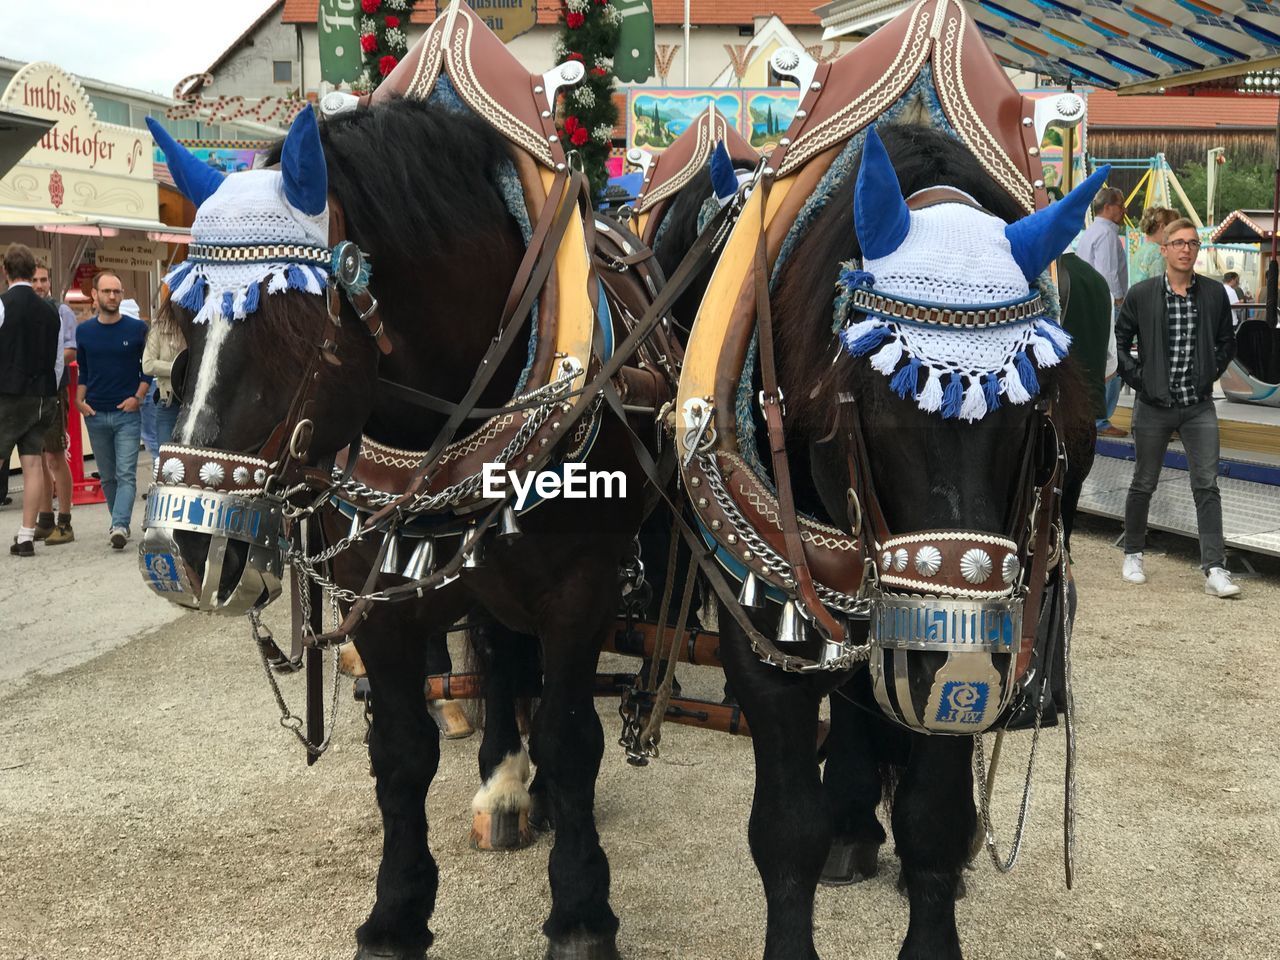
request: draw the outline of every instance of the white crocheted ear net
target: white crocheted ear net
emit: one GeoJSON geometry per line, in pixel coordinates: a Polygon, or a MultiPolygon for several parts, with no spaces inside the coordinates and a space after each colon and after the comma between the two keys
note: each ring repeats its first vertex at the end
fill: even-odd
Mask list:
{"type": "Polygon", "coordinates": [[[876,292],[918,302],[951,305],[993,304],[1025,299],[1030,294],[1028,283],[1014,258],[1005,231],[1005,221],[961,203],[942,203],[911,212],[908,235],[898,249],[886,257],[864,260],[863,269],[874,275],[876,292]]]}
{"type": "Polygon", "coordinates": [[[289,203],[284,191],[283,175],[277,170],[250,170],[229,175],[212,195],[198,209],[192,228],[192,237],[195,243],[217,245],[242,245],[276,243],[304,244],[328,248],[329,213],[328,206],[317,216],[307,216],[289,203]]]}

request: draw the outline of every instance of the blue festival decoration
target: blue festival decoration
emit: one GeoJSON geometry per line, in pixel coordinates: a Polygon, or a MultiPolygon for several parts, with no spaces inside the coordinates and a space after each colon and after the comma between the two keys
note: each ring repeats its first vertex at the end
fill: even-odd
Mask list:
{"type": "Polygon", "coordinates": [[[867,133],[855,189],[854,208],[855,230],[864,259],[878,259],[889,255],[899,248],[909,232],[910,216],[897,176],[887,151],[873,126],[867,133]]]}
{"type": "Polygon", "coordinates": [[[1015,259],[1029,283],[1034,282],[1067,247],[1082,228],[1085,213],[1090,203],[1106,181],[1112,168],[1105,164],[1083,181],[1062,199],[1009,225],[1004,229],[1015,259]]]}
{"type": "Polygon", "coordinates": [[[193,203],[197,208],[215,192],[224,180],[225,174],[203,163],[178,142],[152,117],[148,116],[145,121],[153,137],[165,156],[169,171],[179,191],[193,203]]]}
{"type": "Polygon", "coordinates": [[[319,135],[318,124],[311,106],[307,105],[293,120],[282,148],[281,161],[285,195],[291,205],[308,216],[316,216],[324,212],[327,204],[327,169],[319,135]]]}

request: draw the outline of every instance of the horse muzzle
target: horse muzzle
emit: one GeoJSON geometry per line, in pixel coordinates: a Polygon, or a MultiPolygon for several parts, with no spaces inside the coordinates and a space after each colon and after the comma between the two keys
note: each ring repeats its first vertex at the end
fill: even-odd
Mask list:
{"type": "Polygon", "coordinates": [[[264,496],[162,483],[153,485],[148,493],[143,536],[139,550],[139,565],[147,585],[165,599],[191,609],[237,616],[266,606],[281,594],[284,558],[287,547],[282,501],[264,496]]]}
{"type": "Polygon", "coordinates": [[[914,558],[894,544],[918,543],[930,537],[895,538],[888,543],[878,582],[870,587],[870,670],[875,697],[884,713],[905,727],[921,733],[975,735],[990,729],[1017,693],[1017,668],[1022,639],[1025,592],[1018,583],[1021,570],[1015,543],[998,537],[950,533],[948,542],[916,547],[914,558]],[[908,573],[907,559],[915,559],[908,573]]]}

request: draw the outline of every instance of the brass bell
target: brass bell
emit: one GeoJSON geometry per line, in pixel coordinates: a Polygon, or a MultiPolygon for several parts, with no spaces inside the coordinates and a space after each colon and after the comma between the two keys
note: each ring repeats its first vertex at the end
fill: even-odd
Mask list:
{"type": "Polygon", "coordinates": [[[483,551],[481,538],[474,535],[474,532],[471,536],[471,540],[466,550],[462,567],[465,570],[472,570],[477,569],[483,564],[483,551]]]}
{"type": "Polygon", "coordinates": [[[752,609],[760,609],[763,605],[763,598],[759,582],[752,571],[748,570],[742,584],[737,598],[740,605],[745,608],[752,609]]]}
{"type": "Polygon", "coordinates": [[[779,644],[790,644],[803,643],[806,639],[804,625],[800,613],[794,600],[788,600],[783,606],[775,642],[779,644]]]}

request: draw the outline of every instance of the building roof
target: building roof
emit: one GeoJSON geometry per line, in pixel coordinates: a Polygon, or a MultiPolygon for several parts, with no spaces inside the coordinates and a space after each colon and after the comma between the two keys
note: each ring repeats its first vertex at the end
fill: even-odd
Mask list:
{"type": "MultiPolygon", "coordinates": [[[[750,25],[757,18],[776,14],[789,26],[818,24],[819,20],[812,8],[813,0],[690,0],[691,23],[698,25],[750,25]]],[[[316,23],[318,16],[319,0],[284,0],[284,10],[281,20],[285,23],[316,23]]],[[[654,0],[655,23],[660,26],[683,24],[684,0],[654,0]]],[[[430,24],[437,16],[437,0],[416,0],[409,21],[414,24],[430,24]]],[[[538,26],[555,26],[559,17],[559,5],[544,0],[537,5],[538,26]]]]}
{"type": "MultiPolygon", "coordinates": [[[[242,33],[237,39],[227,46],[212,64],[206,69],[205,73],[210,75],[229,57],[241,47],[248,38],[283,5],[287,6],[293,0],[271,0],[270,4],[242,33]]],[[[197,92],[202,84],[195,79],[181,92],[185,94],[197,92]]],[[[318,11],[313,16],[313,23],[318,15],[318,11]]],[[[318,0],[313,5],[318,10],[318,0]]],[[[281,22],[290,22],[285,19],[281,22]]]]}
{"type": "Polygon", "coordinates": [[[1204,95],[1194,96],[1148,95],[1122,96],[1110,91],[1094,91],[1087,96],[1087,122],[1089,129],[1150,128],[1155,126],[1165,130],[1244,129],[1274,129],[1277,121],[1278,100],[1275,96],[1252,95],[1204,95]]]}

